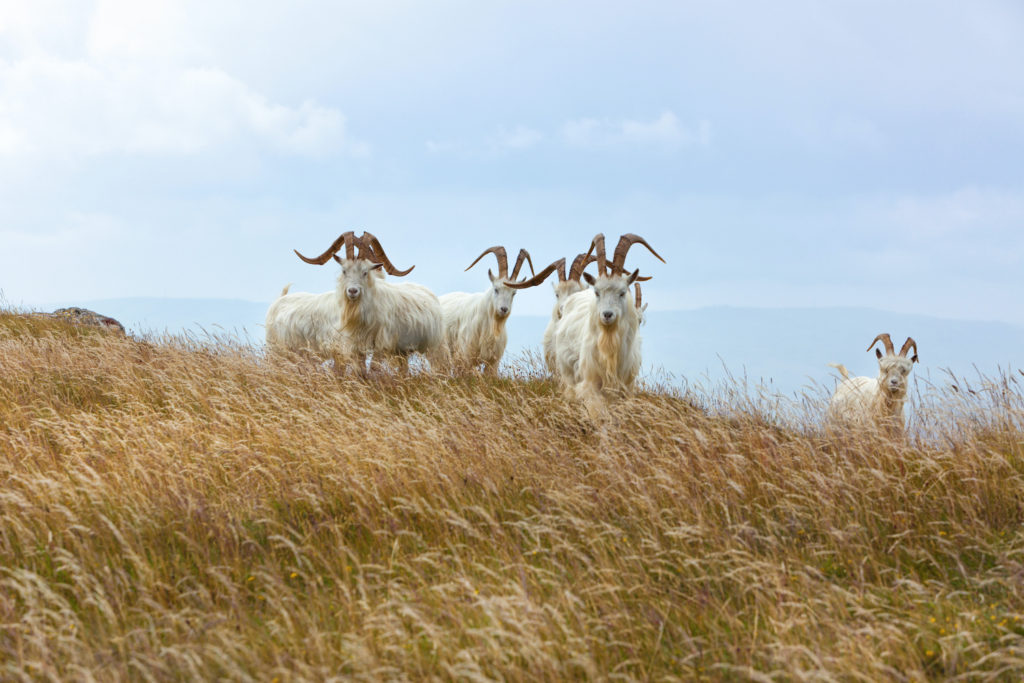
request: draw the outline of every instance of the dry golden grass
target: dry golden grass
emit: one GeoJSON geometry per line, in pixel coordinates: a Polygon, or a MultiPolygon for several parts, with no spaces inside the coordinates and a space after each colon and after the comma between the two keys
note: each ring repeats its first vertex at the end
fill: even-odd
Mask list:
{"type": "Polygon", "coordinates": [[[255,350],[230,343],[164,339],[145,343],[0,312],[0,675],[1,679],[321,680],[333,677],[371,679],[744,679],[819,680],[1020,679],[1024,668],[1024,477],[1021,394],[1010,377],[975,393],[940,394],[919,407],[929,434],[898,443],[867,435],[827,435],[813,421],[822,406],[811,401],[787,414],[717,397],[654,387],[618,405],[613,419],[592,425],[537,372],[524,368],[519,379],[343,379],[300,363],[264,360],[255,350]]]}

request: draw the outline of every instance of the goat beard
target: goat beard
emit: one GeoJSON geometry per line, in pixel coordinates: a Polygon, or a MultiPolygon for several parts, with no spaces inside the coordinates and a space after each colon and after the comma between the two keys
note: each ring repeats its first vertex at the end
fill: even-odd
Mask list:
{"type": "Polygon", "coordinates": [[[599,357],[606,382],[618,384],[619,357],[621,349],[622,339],[618,324],[610,326],[600,326],[597,347],[599,357]]]}
{"type": "Polygon", "coordinates": [[[358,329],[363,324],[362,305],[362,297],[354,301],[343,298],[341,310],[341,323],[340,328],[344,331],[353,332],[358,329]]]}
{"type": "Polygon", "coordinates": [[[492,334],[496,337],[500,335],[508,319],[508,316],[504,317],[500,317],[495,314],[492,318],[492,334]]]}
{"type": "Polygon", "coordinates": [[[881,423],[886,424],[897,422],[902,426],[902,409],[906,396],[906,390],[902,390],[892,391],[880,386],[876,398],[878,404],[875,411],[875,415],[881,423]]]}

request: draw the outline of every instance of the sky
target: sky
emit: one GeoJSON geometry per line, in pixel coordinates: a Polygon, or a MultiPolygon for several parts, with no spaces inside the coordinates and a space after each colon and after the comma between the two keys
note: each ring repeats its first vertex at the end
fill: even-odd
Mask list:
{"type": "MultiPolygon", "coordinates": [[[[1024,324],[1024,29],[1024,5],[1014,0],[695,2],[479,2],[471,0],[341,2],[0,0],[0,291],[7,304],[24,307],[122,297],[230,298],[270,302],[289,281],[296,292],[332,289],[337,267],[305,265],[291,252],[320,253],[344,230],[369,230],[380,238],[394,263],[437,292],[486,290],[486,266],[462,272],[487,246],[527,247],[538,267],[586,249],[594,234],[639,233],[666,259],[666,265],[635,247],[628,264],[653,277],[644,290],[652,311],[713,306],[861,306],[907,313],[1024,324]]],[[[552,300],[547,285],[518,295],[516,313],[546,314],[552,300]]]]}

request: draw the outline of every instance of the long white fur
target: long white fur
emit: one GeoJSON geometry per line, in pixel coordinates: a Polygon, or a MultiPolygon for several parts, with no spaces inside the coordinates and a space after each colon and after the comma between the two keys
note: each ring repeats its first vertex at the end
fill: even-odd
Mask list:
{"type": "Polygon", "coordinates": [[[558,376],[558,366],[556,360],[555,333],[563,312],[565,303],[569,297],[586,289],[587,285],[581,281],[567,279],[566,281],[552,282],[555,294],[555,303],[553,307],[551,317],[543,335],[543,350],[546,366],[553,376],[558,376]]]}
{"type": "Polygon", "coordinates": [[[287,294],[287,286],[281,296],[270,305],[266,321],[267,342],[271,347],[310,352],[322,358],[333,358],[337,368],[342,360],[355,356],[362,370],[367,354],[372,353],[375,360],[397,360],[401,369],[405,369],[408,356],[413,352],[427,353],[436,348],[442,341],[442,325],[440,304],[436,295],[424,286],[412,283],[389,281],[379,275],[373,264],[365,259],[342,260],[342,268],[335,291],[318,294],[299,293],[287,294]],[[359,290],[358,298],[352,299],[346,293],[352,286],[359,290]]]}
{"type": "Polygon", "coordinates": [[[851,376],[843,364],[828,364],[838,370],[844,379],[838,384],[829,404],[826,420],[835,425],[848,425],[873,426],[884,431],[901,432],[905,429],[904,408],[908,386],[907,379],[912,368],[913,360],[897,355],[886,355],[879,358],[879,377],[851,376]]]}
{"type": "Polygon", "coordinates": [[[639,313],[628,293],[632,278],[626,275],[600,276],[592,283],[593,290],[586,290],[567,296],[563,306],[561,319],[556,323],[554,331],[554,362],[557,368],[556,375],[566,393],[584,401],[591,410],[600,406],[607,394],[628,391],[632,386],[641,366],[641,341],[637,333],[640,320],[639,313]],[[600,319],[605,311],[613,311],[615,316],[614,324],[604,325],[600,319]]]}
{"type": "Polygon", "coordinates": [[[483,364],[484,373],[493,376],[497,374],[498,366],[506,348],[508,336],[506,326],[515,290],[505,286],[501,277],[493,279],[488,291],[475,293],[455,292],[439,296],[444,327],[444,340],[441,351],[437,356],[444,363],[463,371],[477,368],[483,364]],[[499,308],[503,306],[507,308],[505,314],[501,316],[499,308]]]}
{"type": "Polygon", "coordinates": [[[337,290],[318,294],[303,292],[288,293],[290,285],[286,285],[277,299],[273,301],[268,309],[265,321],[266,342],[271,349],[296,351],[310,354],[316,357],[326,359],[334,358],[340,350],[338,343],[340,319],[340,310],[337,290]]]}

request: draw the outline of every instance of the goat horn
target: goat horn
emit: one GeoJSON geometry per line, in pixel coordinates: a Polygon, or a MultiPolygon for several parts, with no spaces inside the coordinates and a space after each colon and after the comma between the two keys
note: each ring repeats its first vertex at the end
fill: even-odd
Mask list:
{"type": "Polygon", "coordinates": [[[625,269],[624,264],[627,253],[632,245],[638,243],[644,246],[657,258],[665,264],[665,260],[640,236],[632,233],[628,233],[621,236],[615,250],[611,270],[612,274],[628,272],[625,269]]]}
{"type": "Polygon", "coordinates": [[[565,262],[565,258],[560,258],[537,273],[532,278],[518,282],[509,282],[506,286],[516,289],[523,289],[539,285],[552,273],[558,269],[560,276],[564,274],[565,262]]]}
{"type": "Polygon", "coordinates": [[[376,263],[381,262],[374,250],[365,240],[366,234],[364,230],[364,236],[354,238],[355,245],[357,248],[356,258],[360,259],[369,260],[376,263]]]}
{"type": "Polygon", "coordinates": [[[359,241],[370,251],[376,262],[382,263],[386,271],[393,276],[404,276],[411,272],[415,266],[413,266],[403,271],[399,271],[389,260],[382,246],[377,238],[369,232],[364,231],[359,241]]]}
{"type": "Polygon", "coordinates": [[[914,352],[914,355],[917,355],[917,348],[916,343],[913,338],[909,337],[904,343],[899,353],[900,356],[906,357],[907,353],[910,348],[913,348],[914,352]]]}
{"type": "Polygon", "coordinates": [[[868,348],[867,351],[871,350],[880,339],[883,342],[888,356],[895,354],[894,346],[888,333],[880,333],[874,340],[868,348]]]}
{"type": "Polygon", "coordinates": [[[350,244],[355,238],[353,231],[347,231],[338,237],[326,251],[317,257],[313,258],[306,257],[296,250],[292,250],[306,263],[317,265],[323,265],[335,254],[340,250],[343,244],[347,247],[347,255],[350,254],[350,244]]]}
{"type": "Polygon", "coordinates": [[[642,298],[641,287],[639,281],[634,281],[635,293],[635,307],[639,310],[642,304],[642,298]]]}
{"type": "Polygon", "coordinates": [[[499,277],[505,279],[508,277],[508,269],[507,252],[503,246],[493,246],[483,251],[465,270],[468,271],[488,253],[494,253],[498,261],[499,277]]]}
{"type": "Polygon", "coordinates": [[[586,255],[586,261],[589,261],[592,253],[595,255],[598,266],[598,271],[599,275],[607,275],[607,263],[605,249],[605,242],[603,233],[598,233],[593,239],[586,255]]]}
{"type": "Polygon", "coordinates": [[[524,249],[520,249],[513,269],[511,273],[510,280],[515,281],[525,260],[529,265],[531,273],[531,276],[536,275],[532,264],[532,260],[528,252],[524,249]]]}
{"type": "MultiPolygon", "coordinates": [[[[568,279],[577,282],[579,282],[586,267],[591,263],[595,262],[596,258],[587,253],[583,253],[577,255],[573,261],[569,271],[568,279]]],[[[565,281],[564,276],[561,281],[565,281]]]]}

